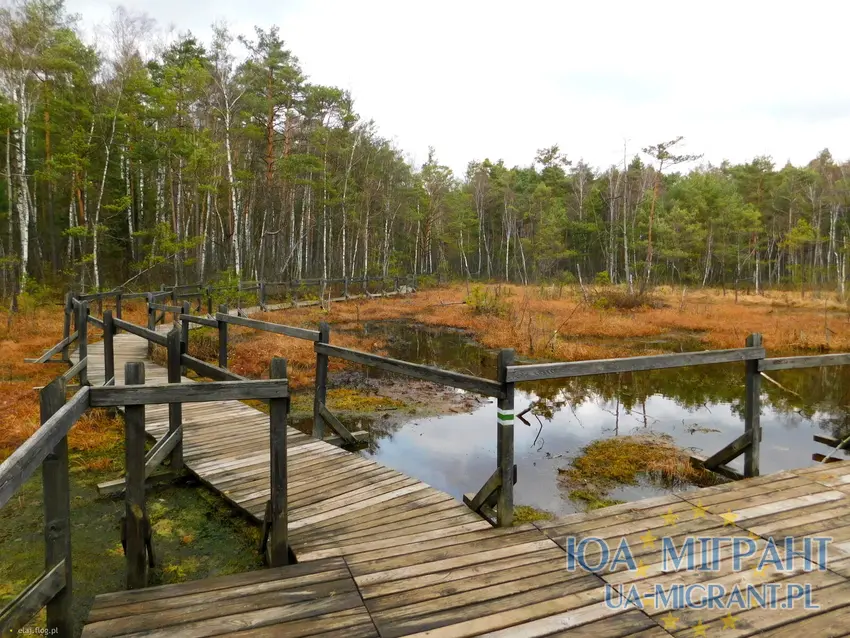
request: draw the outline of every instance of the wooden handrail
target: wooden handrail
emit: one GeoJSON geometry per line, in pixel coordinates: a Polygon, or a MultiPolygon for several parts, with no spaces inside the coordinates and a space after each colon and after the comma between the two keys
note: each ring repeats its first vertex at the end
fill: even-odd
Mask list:
{"type": "Polygon", "coordinates": [[[120,319],[114,318],[113,322],[116,327],[130,333],[144,338],[153,343],[164,346],[167,345],[167,340],[165,336],[154,331],[120,319]]]}
{"type": "Polygon", "coordinates": [[[316,343],[314,347],[316,352],[377,368],[457,388],[480,393],[489,396],[498,397],[502,396],[502,384],[495,381],[455,372],[443,370],[435,367],[411,363],[399,360],[322,343],[316,343]]]}
{"type": "Polygon", "coordinates": [[[319,331],[250,319],[219,312],[215,317],[217,321],[242,326],[273,333],[311,341],[318,341],[319,337],[319,331]]]}
{"type": "Polygon", "coordinates": [[[765,355],[764,348],[759,347],[674,354],[642,356],[627,358],[536,364],[517,366],[509,366],[507,370],[507,381],[516,382],[604,374],[651,370],[763,359],[765,355]]]}
{"type": "Polygon", "coordinates": [[[289,394],[287,380],[245,380],[187,384],[173,383],[130,386],[93,387],[89,389],[91,393],[90,406],[95,407],[112,407],[138,405],[153,405],[169,403],[193,403],[234,400],[287,398],[289,394]]]}

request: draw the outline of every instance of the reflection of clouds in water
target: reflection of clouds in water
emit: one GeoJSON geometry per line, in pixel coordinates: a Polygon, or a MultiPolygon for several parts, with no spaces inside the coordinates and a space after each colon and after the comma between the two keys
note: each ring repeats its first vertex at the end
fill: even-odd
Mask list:
{"type": "MultiPolygon", "coordinates": [[[[364,455],[417,478],[460,499],[465,492],[476,492],[496,468],[496,413],[493,400],[471,412],[415,420],[395,428],[391,438],[380,440],[374,453],[364,455]]],[[[594,439],[613,436],[616,423],[617,401],[593,396],[574,406],[567,405],[555,411],[551,419],[526,415],[529,425],[517,420],[515,424],[515,457],[518,468],[518,482],[515,489],[515,501],[562,514],[574,511],[574,506],[564,495],[558,484],[557,471],[594,439]]],[[[711,404],[697,408],[684,408],[673,399],[658,394],[647,398],[645,409],[649,428],[643,426],[643,404],[633,407],[630,413],[619,405],[619,436],[649,431],[670,434],[681,447],[709,454],[719,450],[743,431],[743,421],[730,403],[711,404]]],[[[811,453],[821,447],[812,442],[812,433],[820,430],[816,425],[821,419],[806,419],[795,413],[777,412],[767,407],[761,417],[763,430],[761,469],[763,474],[793,467],[803,467],[811,464],[811,453]]],[[[661,493],[657,488],[642,485],[616,490],[618,498],[637,499],[661,493]]],[[[516,414],[536,401],[532,393],[517,392],[516,414]]],[[[740,457],[730,465],[741,470],[742,461],[740,457]]]]}

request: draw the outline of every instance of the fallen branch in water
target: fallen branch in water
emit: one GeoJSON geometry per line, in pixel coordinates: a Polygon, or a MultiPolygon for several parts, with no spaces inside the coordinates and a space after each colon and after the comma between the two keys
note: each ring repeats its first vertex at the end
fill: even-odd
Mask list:
{"type": "Polygon", "coordinates": [[[781,389],[801,399],[803,398],[802,396],[792,390],[785,387],[777,381],[765,373],[761,371],[760,375],[781,389]]]}

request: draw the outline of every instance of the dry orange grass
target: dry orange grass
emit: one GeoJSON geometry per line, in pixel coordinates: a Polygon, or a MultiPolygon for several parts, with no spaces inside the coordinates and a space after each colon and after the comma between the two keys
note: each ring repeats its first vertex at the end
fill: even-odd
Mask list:
{"type": "MultiPolygon", "coordinates": [[[[24,358],[36,358],[62,338],[63,317],[61,304],[49,307],[41,307],[29,312],[10,315],[6,312],[0,312],[0,459],[4,459],[36,430],[40,423],[38,391],[32,388],[47,384],[68,369],[64,364],[37,364],[25,363],[24,358]]],[[[101,410],[91,411],[74,426],[69,436],[69,444],[72,450],[91,450],[109,446],[123,431],[120,421],[101,410]]],[[[99,331],[91,330],[92,341],[100,338],[99,331]]]]}
{"type": "MultiPolygon", "coordinates": [[[[475,313],[463,300],[468,296],[464,285],[422,291],[407,297],[337,302],[326,313],[317,307],[289,309],[263,315],[266,320],[298,326],[315,327],[322,319],[338,327],[353,328],[366,321],[400,319],[469,330],[488,348],[514,348],[520,355],[561,360],[581,360],[634,355],[635,344],[667,335],[686,334],[699,340],[706,349],[743,347],[748,334],[759,331],[770,354],[810,351],[850,351],[850,308],[834,297],[802,300],[795,293],[769,292],[763,295],[740,295],[736,304],[734,293],[711,290],[686,291],[683,302],[682,290],[662,289],[656,291],[667,307],[626,311],[599,308],[584,302],[579,289],[564,288],[561,299],[551,298],[558,293],[535,286],[502,286],[509,311],[502,316],[475,313]]],[[[248,339],[234,347],[233,366],[250,374],[264,371],[272,354],[287,357],[298,384],[311,380],[313,353],[310,343],[248,330],[248,339]]],[[[381,343],[331,330],[332,343],[380,353],[381,343]]],[[[643,343],[640,352],[664,352],[663,348],[643,343]]]]}

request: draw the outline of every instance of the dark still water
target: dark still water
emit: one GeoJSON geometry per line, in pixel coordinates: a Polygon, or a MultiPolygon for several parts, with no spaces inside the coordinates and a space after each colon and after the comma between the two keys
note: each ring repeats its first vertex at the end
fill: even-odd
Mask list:
{"type": "MultiPolygon", "coordinates": [[[[681,446],[710,456],[743,432],[744,364],[739,363],[517,384],[516,412],[533,407],[525,417],[527,425],[518,419],[515,426],[515,458],[519,470],[514,502],[562,514],[582,509],[570,500],[558,481],[558,468],[564,467],[590,442],[602,438],[641,433],[667,433],[681,446]]],[[[495,468],[496,403],[491,401],[470,412],[425,418],[389,425],[377,420],[369,426],[373,438],[371,448],[362,454],[418,478],[457,497],[478,490],[495,468]]],[[[812,465],[812,452],[828,453],[829,448],[812,440],[815,433],[845,438],[850,432],[850,366],[770,372],[782,388],[763,379],[761,473],[812,465]]],[[[365,323],[364,330],[387,341],[388,356],[490,378],[495,378],[495,353],[479,346],[465,332],[397,322],[365,323]]],[[[613,489],[609,497],[632,501],[657,494],[664,489],[648,484],[613,489]]],[[[703,349],[690,335],[659,340],[670,351],[703,349]]],[[[634,355],[639,355],[651,342],[634,342],[634,355]]],[[[730,465],[741,471],[742,456],[730,465]]],[[[383,373],[369,369],[370,377],[380,377],[383,373]]],[[[658,339],[650,347],[659,348],[658,339]]]]}

